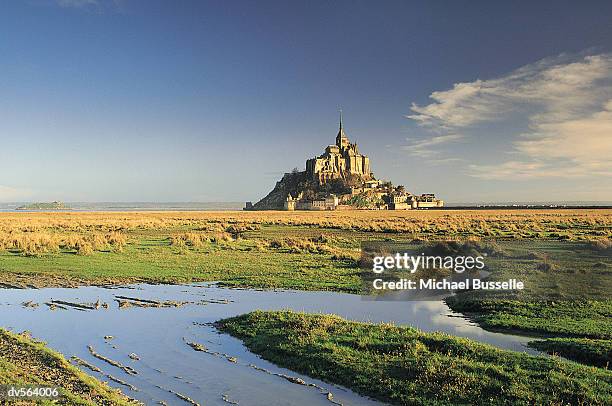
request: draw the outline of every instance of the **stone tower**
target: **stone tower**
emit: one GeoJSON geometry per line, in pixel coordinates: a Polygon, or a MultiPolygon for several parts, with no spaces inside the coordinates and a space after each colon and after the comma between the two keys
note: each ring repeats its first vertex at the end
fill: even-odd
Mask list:
{"type": "Polygon", "coordinates": [[[343,129],[343,123],[342,110],[340,110],[340,114],[339,129],[338,133],[336,137],[336,147],[337,145],[340,150],[342,150],[349,146],[349,140],[343,129]]]}
{"type": "Polygon", "coordinates": [[[324,153],[318,157],[307,160],[306,167],[307,177],[316,181],[321,185],[333,179],[346,179],[356,177],[362,181],[366,181],[372,179],[372,175],[370,171],[370,162],[368,157],[360,153],[356,143],[350,143],[349,139],[344,130],[343,126],[342,111],[340,117],[339,129],[336,139],[335,145],[330,145],[326,148],[324,153]]]}

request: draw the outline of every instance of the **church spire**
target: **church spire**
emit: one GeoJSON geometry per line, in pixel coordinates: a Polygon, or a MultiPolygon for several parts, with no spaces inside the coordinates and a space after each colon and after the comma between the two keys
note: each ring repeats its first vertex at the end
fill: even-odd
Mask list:
{"type": "Polygon", "coordinates": [[[340,117],[339,126],[339,130],[336,139],[336,145],[342,150],[349,145],[349,141],[348,138],[345,133],[343,127],[343,118],[342,111],[343,110],[339,109],[340,117]]]}

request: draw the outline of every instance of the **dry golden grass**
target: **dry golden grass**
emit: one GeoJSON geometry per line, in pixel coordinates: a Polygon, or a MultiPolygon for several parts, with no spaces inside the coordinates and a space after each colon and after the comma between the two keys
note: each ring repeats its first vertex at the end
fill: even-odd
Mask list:
{"type": "Polygon", "coordinates": [[[406,233],[431,231],[472,234],[489,230],[497,230],[511,232],[537,232],[588,229],[600,230],[602,236],[609,236],[612,222],[612,209],[593,210],[583,209],[558,209],[556,210],[468,210],[456,211],[446,210],[424,211],[340,211],[318,212],[299,211],[293,212],[274,211],[256,212],[92,212],[28,213],[0,213],[0,231],[16,230],[26,232],[32,232],[53,229],[64,231],[83,232],[101,231],[105,232],[144,229],[166,229],[184,226],[193,227],[201,226],[203,230],[210,230],[211,225],[218,224],[223,231],[234,232],[226,227],[232,226],[243,231],[248,230],[257,225],[269,224],[288,225],[310,225],[329,228],[350,229],[365,231],[381,231],[406,233]]]}
{"type": "Polygon", "coordinates": [[[575,240],[587,242],[594,251],[608,250],[612,228],[612,210],[551,210],[383,211],[287,212],[84,212],[28,213],[22,212],[0,213],[0,281],[17,286],[51,286],[99,283],[130,283],[135,281],[178,282],[197,280],[222,280],[228,283],[256,286],[281,286],[302,289],[332,289],[355,291],[361,287],[354,266],[359,258],[361,241],[387,239],[405,241],[484,240],[525,239],[528,243],[540,240],[575,240]],[[124,248],[123,254],[96,251],[120,251],[124,248]]]}
{"type": "Polygon", "coordinates": [[[80,255],[89,255],[96,251],[104,251],[108,250],[117,252],[122,251],[127,242],[127,237],[123,234],[115,231],[106,233],[95,232],[83,235],[72,232],[51,231],[47,230],[43,231],[22,231],[18,230],[0,231],[0,250],[17,251],[26,256],[36,256],[44,254],[58,252],[62,249],[67,250],[73,250],[80,255]]]}
{"type": "Polygon", "coordinates": [[[315,238],[301,238],[288,237],[282,238],[274,239],[268,243],[268,248],[283,249],[291,253],[317,253],[322,254],[333,253],[334,250],[322,242],[315,238]]]}
{"type": "MultiPolygon", "coordinates": [[[[276,211],[254,212],[94,212],[26,213],[0,213],[0,249],[20,251],[25,255],[35,255],[69,249],[84,255],[103,250],[121,250],[127,241],[126,234],[146,230],[169,230],[172,245],[200,246],[207,242],[230,241],[240,237],[242,233],[259,229],[261,225],[294,226],[306,226],[353,231],[385,233],[403,233],[412,235],[416,238],[441,238],[461,237],[484,238],[542,238],[576,240],[608,240],[612,235],[612,210],[564,209],[560,210],[494,210],[378,211],[288,212],[276,211]],[[188,232],[175,233],[178,228],[188,232]]],[[[282,240],[283,245],[292,244],[282,240]]],[[[301,250],[308,247],[295,247],[301,250]]]]}
{"type": "Polygon", "coordinates": [[[171,235],[170,240],[172,246],[184,247],[182,246],[200,247],[208,243],[230,242],[234,240],[231,234],[223,231],[210,234],[207,233],[191,232],[176,234],[171,235]]]}

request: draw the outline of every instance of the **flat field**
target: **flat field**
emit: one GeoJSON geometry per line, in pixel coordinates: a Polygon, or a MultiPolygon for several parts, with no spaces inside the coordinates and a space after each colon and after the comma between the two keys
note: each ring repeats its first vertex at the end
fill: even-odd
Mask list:
{"type": "Polygon", "coordinates": [[[612,210],[475,210],[471,211],[401,211],[273,212],[156,212],[134,213],[116,212],[0,213],[0,282],[12,286],[71,286],[85,284],[121,283],[138,281],[176,283],[192,281],[213,280],[235,285],[305,289],[323,289],[357,292],[359,288],[358,270],[355,265],[361,241],[374,239],[403,240],[423,239],[440,240],[460,238],[535,241],[609,241],[612,231],[612,210]]]}
{"type": "MultiPolygon", "coordinates": [[[[468,292],[447,301],[451,308],[470,317],[486,329],[533,335],[533,347],[589,365],[594,377],[606,375],[612,356],[612,302],[608,285],[589,286],[576,283],[592,275],[608,277],[612,270],[610,263],[612,228],[612,210],[552,209],[548,210],[372,211],[299,212],[106,212],[0,213],[0,287],[34,287],[120,284],[140,282],[157,283],[183,283],[199,281],[215,281],[229,286],[339,291],[358,294],[361,290],[360,248],[363,241],[377,240],[410,243],[428,241],[469,240],[479,249],[488,249],[505,264],[494,277],[502,279],[516,275],[532,278],[537,283],[555,277],[558,290],[597,294],[585,300],[522,298],[518,300],[477,300],[468,292]]],[[[516,362],[537,368],[544,365],[498,352],[492,353],[491,363],[501,365],[516,362]]],[[[313,358],[309,361],[295,361],[300,370],[310,372],[321,361],[313,358]]],[[[573,380],[574,389],[591,387],[585,374],[585,379],[573,380]]],[[[469,351],[473,344],[458,340],[452,346],[469,351]]],[[[588,370],[562,366],[570,373],[588,374],[588,370]]],[[[256,324],[239,327],[236,320],[236,332],[257,328],[256,324]]],[[[314,373],[323,378],[346,384],[335,377],[314,373]]],[[[280,322],[273,318],[266,321],[276,326],[280,322]]],[[[8,374],[11,369],[4,369],[0,376],[8,374]]],[[[386,347],[381,337],[381,352],[386,347]]],[[[461,357],[448,356],[462,362],[461,357]]]]}

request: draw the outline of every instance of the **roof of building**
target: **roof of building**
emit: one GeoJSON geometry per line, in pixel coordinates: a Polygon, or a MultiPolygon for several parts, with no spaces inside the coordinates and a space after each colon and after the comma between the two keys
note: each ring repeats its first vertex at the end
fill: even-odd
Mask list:
{"type": "Polygon", "coordinates": [[[345,143],[348,144],[349,141],[347,136],[345,132],[344,133],[343,125],[342,110],[340,110],[339,130],[337,135],[336,140],[337,145],[345,143]]]}

